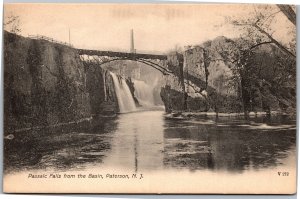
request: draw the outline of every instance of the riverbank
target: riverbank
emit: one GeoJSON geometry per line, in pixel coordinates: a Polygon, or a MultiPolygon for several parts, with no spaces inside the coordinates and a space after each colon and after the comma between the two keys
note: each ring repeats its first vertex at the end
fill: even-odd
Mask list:
{"type": "Polygon", "coordinates": [[[92,123],[93,120],[98,121],[104,121],[118,117],[117,116],[117,114],[109,115],[103,115],[97,114],[99,115],[94,115],[90,117],[68,122],[59,122],[55,124],[50,125],[46,125],[42,126],[43,125],[24,128],[15,129],[15,130],[8,132],[4,131],[5,139],[8,135],[8,138],[10,137],[9,135],[13,135],[14,133],[18,133],[35,130],[48,129],[62,127],[66,127],[74,125],[79,125],[78,127],[79,129],[82,125],[83,127],[85,123],[92,123]]]}
{"type": "MultiPolygon", "coordinates": [[[[233,113],[225,113],[207,112],[173,112],[168,114],[167,114],[164,116],[168,119],[187,119],[201,117],[241,117],[245,117],[245,114],[241,112],[233,113]]],[[[288,116],[297,118],[296,117],[296,113],[288,113],[276,111],[271,111],[269,115],[267,112],[250,112],[248,115],[248,117],[254,118],[252,117],[272,116],[284,115],[288,116]]]]}

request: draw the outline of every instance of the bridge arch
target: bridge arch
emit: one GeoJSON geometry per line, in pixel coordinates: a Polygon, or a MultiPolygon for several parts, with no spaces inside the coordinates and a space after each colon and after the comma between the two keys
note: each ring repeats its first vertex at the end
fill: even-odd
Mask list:
{"type": "Polygon", "coordinates": [[[139,59],[123,58],[115,58],[113,59],[112,59],[98,63],[101,65],[115,61],[135,61],[141,63],[142,63],[151,67],[159,71],[164,75],[168,75],[172,73],[172,72],[162,66],[161,66],[158,64],[148,60],[144,59],[139,59]]]}
{"type": "MultiPolygon", "coordinates": [[[[160,61],[165,61],[167,60],[167,56],[163,55],[143,54],[137,53],[127,53],[119,52],[107,51],[87,50],[81,49],[77,49],[80,56],[90,56],[93,58],[92,61],[94,61],[101,65],[109,62],[126,60],[139,62],[149,66],[159,71],[164,75],[168,75],[172,73],[167,67],[167,64],[163,65],[158,64],[160,63],[155,63],[155,60],[160,61]],[[97,57],[97,59],[94,58],[97,57]]],[[[87,62],[91,60],[87,60],[86,60],[87,62]]]]}

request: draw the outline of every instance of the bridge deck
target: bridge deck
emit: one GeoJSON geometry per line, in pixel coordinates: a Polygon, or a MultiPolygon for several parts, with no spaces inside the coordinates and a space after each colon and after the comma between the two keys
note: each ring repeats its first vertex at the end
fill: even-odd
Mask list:
{"type": "Polygon", "coordinates": [[[165,55],[146,54],[136,53],[134,53],[136,54],[123,52],[105,51],[91,50],[81,49],[77,49],[79,54],[82,55],[89,55],[94,56],[92,55],[103,56],[115,57],[124,58],[135,58],[140,59],[138,58],[148,59],[152,59],[167,60],[167,56],[165,55]]]}

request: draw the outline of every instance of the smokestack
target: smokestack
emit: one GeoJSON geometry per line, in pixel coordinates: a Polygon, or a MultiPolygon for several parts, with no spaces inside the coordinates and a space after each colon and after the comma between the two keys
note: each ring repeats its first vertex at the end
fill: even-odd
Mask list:
{"type": "Polygon", "coordinates": [[[132,28],[131,31],[131,42],[130,53],[135,53],[134,44],[134,33],[132,28]]]}

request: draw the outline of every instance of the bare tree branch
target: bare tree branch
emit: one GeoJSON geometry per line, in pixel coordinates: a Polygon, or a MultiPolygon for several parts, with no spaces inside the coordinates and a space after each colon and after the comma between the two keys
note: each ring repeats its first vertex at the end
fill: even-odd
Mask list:
{"type": "Polygon", "coordinates": [[[268,33],[256,24],[253,24],[253,28],[254,27],[260,32],[269,38],[271,42],[272,42],[277,46],[283,51],[289,55],[294,58],[296,58],[296,55],[290,51],[281,44],[276,40],[268,33]]]}
{"type": "Polygon", "coordinates": [[[266,17],[262,23],[263,24],[270,18],[281,12],[280,10],[271,14],[267,17],[266,17]]]}
{"type": "Polygon", "coordinates": [[[233,25],[240,26],[248,26],[253,27],[259,31],[261,33],[270,39],[270,42],[273,43],[281,49],[281,50],[295,59],[296,57],[296,55],[290,51],[276,40],[267,32],[258,25],[257,26],[257,22],[253,23],[238,23],[236,20],[235,22],[234,20],[233,25]]]}
{"type": "Polygon", "coordinates": [[[270,44],[274,42],[270,41],[265,41],[267,42],[262,42],[254,45],[249,48],[250,50],[255,48],[261,45],[266,44],[270,44]]]}

